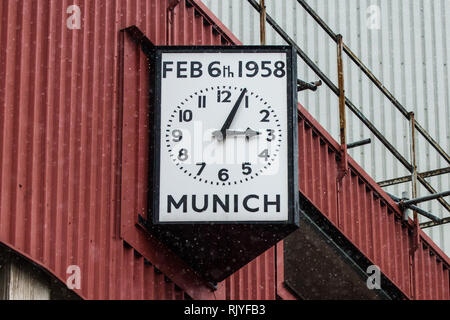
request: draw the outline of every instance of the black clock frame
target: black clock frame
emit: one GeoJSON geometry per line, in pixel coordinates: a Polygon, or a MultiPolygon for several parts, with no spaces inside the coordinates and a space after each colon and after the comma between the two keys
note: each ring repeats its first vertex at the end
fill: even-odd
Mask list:
{"type": "Polygon", "coordinates": [[[167,225],[194,224],[234,224],[266,224],[270,225],[279,224],[298,224],[298,214],[299,210],[298,197],[298,175],[297,106],[296,73],[297,67],[296,52],[292,47],[288,46],[155,46],[151,52],[150,61],[152,71],[150,78],[153,106],[149,109],[153,111],[154,119],[150,138],[154,147],[153,152],[153,167],[151,179],[152,185],[152,202],[150,203],[151,209],[147,218],[154,224],[167,225]],[[225,53],[223,52],[240,53],[252,53],[256,52],[277,53],[285,53],[287,66],[286,71],[287,78],[288,134],[288,210],[288,219],[281,221],[198,221],[164,222],[159,221],[159,213],[160,157],[161,147],[160,142],[161,136],[161,58],[163,53],[225,53]]]}
{"type": "Polygon", "coordinates": [[[295,50],[289,46],[155,46],[136,28],[130,28],[129,33],[141,46],[149,61],[150,82],[149,91],[150,134],[149,157],[149,175],[148,212],[147,217],[140,217],[140,222],[149,232],[183,260],[196,273],[205,280],[212,283],[220,282],[257,257],[294,231],[298,229],[301,211],[299,207],[298,182],[297,95],[296,87],[297,61],[295,50]],[[288,105],[290,109],[288,113],[288,190],[289,212],[287,221],[213,222],[184,222],[162,223],[158,222],[160,165],[161,101],[160,97],[161,91],[161,54],[165,52],[256,52],[285,52],[287,59],[287,76],[288,105]]]}

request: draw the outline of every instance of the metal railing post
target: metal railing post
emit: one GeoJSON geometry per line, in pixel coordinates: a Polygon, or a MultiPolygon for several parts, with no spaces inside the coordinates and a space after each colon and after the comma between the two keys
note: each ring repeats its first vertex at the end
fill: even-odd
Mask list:
{"type": "Polygon", "coordinates": [[[344,74],[343,67],[343,61],[342,57],[343,49],[343,44],[342,35],[337,35],[337,57],[338,77],[339,99],[339,114],[340,136],[340,149],[341,157],[340,161],[339,170],[338,180],[340,180],[347,174],[348,170],[346,132],[346,115],[345,92],[344,74]]]}
{"type": "Polygon", "coordinates": [[[265,0],[260,0],[260,9],[261,7],[260,14],[260,41],[261,45],[266,45],[266,27],[265,29],[266,23],[266,11],[265,0]]]}
{"type": "MultiPolygon", "coordinates": [[[[417,198],[417,181],[418,177],[417,173],[416,154],[416,146],[415,123],[415,116],[414,112],[409,112],[410,124],[410,136],[411,142],[410,140],[411,155],[412,173],[411,177],[412,185],[412,198],[417,198]]],[[[418,249],[419,235],[419,224],[418,213],[413,208],[414,228],[414,248],[413,246],[414,251],[418,249]]]]}

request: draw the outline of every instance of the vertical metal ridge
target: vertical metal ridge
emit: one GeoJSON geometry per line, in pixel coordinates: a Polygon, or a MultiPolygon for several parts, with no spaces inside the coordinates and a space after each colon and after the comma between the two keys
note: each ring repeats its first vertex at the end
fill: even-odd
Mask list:
{"type": "Polygon", "coordinates": [[[45,164],[47,159],[46,152],[45,138],[47,133],[47,114],[45,108],[48,102],[48,93],[46,89],[48,82],[47,67],[48,47],[49,41],[48,36],[49,30],[50,6],[48,1],[38,1],[37,34],[37,43],[44,44],[39,47],[36,56],[36,62],[34,102],[33,137],[33,167],[32,169],[33,175],[31,217],[32,221],[31,246],[31,253],[42,261],[44,258],[44,241],[45,205],[44,198],[46,186],[45,182],[46,170],[45,164]]]}
{"type": "MultiPolygon", "coordinates": [[[[12,191],[11,202],[11,217],[9,235],[11,241],[15,238],[16,228],[17,209],[16,204],[19,188],[17,179],[18,169],[18,158],[14,157],[11,168],[11,173],[10,187],[12,191]]],[[[18,150],[18,144],[19,120],[20,114],[14,110],[18,107],[14,104],[10,106],[15,109],[10,111],[13,113],[12,135],[11,140],[12,138],[11,154],[17,154],[18,150]]],[[[19,68],[14,65],[14,92],[13,96],[15,101],[20,100],[20,86],[18,85],[21,81],[22,75],[19,68]]],[[[16,39],[15,56],[15,63],[20,65],[22,53],[22,35],[20,31],[16,29],[15,41],[16,39]]],[[[16,23],[20,26],[22,23],[22,17],[20,13],[22,11],[21,4],[18,4],[17,10],[16,23]]]]}
{"type": "MultiPolygon", "coordinates": [[[[102,240],[108,237],[105,233],[105,219],[101,219],[102,216],[106,217],[110,202],[108,200],[108,186],[111,182],[106,170],[107,164],[107,160],[106,156],[109,144],[107,139],[111,137],[106,134],[110,125],[108,119],[111,114],[108,109],[107,99],[108,95],[107,91],[108,77],[110,71],[107,66],[108,62],[106,48],[108,35],[107,28],[108,24],[114,24],[110,17],[109,9],[111,2],[104,3],[102,12],[97,17],[100,21],[100,28],[101,32],[100,39],[100,50],[99,57],[105,57],[101,60],[100,71],[100,78],[98,104],[99,112],[98,127],[101,133],[98,137],[100,148],[99,147],[98,162],[101,164],[99,169],[97,166],[97,181],[98,185],[97,192],[97,201],[96,208],[94,212],[96,219],[95,223],[97,232],[95,241],[97,250],[95,255],[101,257],[95,266],[94,277],[97,279],[105,277],[103,272],[106,259],[106,251],[97,249],[107,247],[102,240]]],[[[107,281],[95,281],[94,293],[97,298],[101,299],[101,294],[105,291],[100,288],[101,284],[107,281]]]]}
{"type": "Polygon", "coordinates": [[[366,218],[367,211],[365,207],[366,194],[365,191],[365,185],[357,177],[356,181],[357,185],[357,213],[358,219],[357,221],[358,243],[360,243],[361,251],[364,252],[369,252],[367,242],[367,238],[368,234],[365,232],[365,228],[368,224],[366,218]]]}
{"type": "MultiPolygon", "coordinates": [[[[8,126],[14,121],[14,90],[15,70],[16,48],[15,29],[8,26],[15,25],[17,13],[16,10],[17,3],[8,3],[6,13],[8,21],[6,37],[6,48],[5,77],[4,100],[3,115],[4,121],[2,133],[2,155],[12,154],[12,143],[14,138],[11,131],[8,126]]],[[[2,165],[1,184],[1,193],[2,197],[0,202],[2,212],[11,211],[11,196],[14,197],[16,188],[13,189],[11,172],[14,160],[10,157],[3,157],[2,165]],[[7,191],[12,190],[12,195],[7,191]]],[[[10,236],[10,225],[11,217],[5,214],[0,218],[0,230],[8,240],[10,236]]]]}
{"type": "MultiPolygon", "coordinates": [[[[102,225],[102,230],[103,235],[102,240],[101,247],[106,249],[102,253],[104,260],[103,266],[99,270],[101,276],[103,277],[101,286],[99,286],[99,299],[106,299],[111,296],[112,290],[111,282],[114,280],[112,260],[114,256],[110,239],[115,239],[115,233],[114,222],[116,218],[117,199],[115,197],[117,172],[114,172],[116,168],[115,164],[118,157],[118,152],[115,147],[119,139],[117,132],[114,128],[116,119],[119,112],[117,103],[116,94],[111,95],[111,91],[116,93],[117,87],[117,80],[116,76],[120,67],[118,61],[118,36],[116,36],[105,29],[105,52],[111,52],[115,56],[109,57],[105,53],[105,69],[106,73],[103,91],[103,96],[106,97],[103,108],[106,116],[106,120],[104,124],[105,130],[103,142],[107,149],[103,157],[105,163],[102,176],[106,178],[109,183],[105,189],[104,200],[105,205],[104,212],[106,218],[102,225]],[[111,108],[113,112],[108,112],[111,108]]],[[[107,2],[106,26],[114,25],[117,30],[120,19],[117,13],[117,1],[107,2]]]]}
{"type": "MultiPolygon", "coordinates": [[[[56,159],[62,159],[68,152],[66,138],[66,131],[69,127],[67,123],[67,115],[69,114],[66,102],[68,94],[68,86],[65,77],[67,65],[67,53],[68,49],[67,38],[65,32],[65,28],[61,28],[64,23],[63,14],[63,9],[68,2],[62,0],[59,17],[59,26],[57,30],[60,46],[60,57],[59,62],[56,59],[55,63],[59,63],[59,73],[53,81],[60,79],[59,83],[58,98],[55,102],[59,106],[58,117],[58,122],[55,128],[56,136],[54,140],[57,144],[58,148],[56,152],[56,159]]],[[[54,242],[59,243],[63,241],[68,243],[67,232],[67,208],[64,209],[67,203],[67,198],[63,190],[64,186],[64,181],[67,181],[63,177],[67,171],[65,167],[66,161],[58,161],[53,167],[56,176],[53,189],[55,206],[53,207],[54,215],[52,218],[52,232],[54,235],[54,242]],[[61,212],[66,212],[66,214],[61,214],[61,212]]],[[[67,259],[66,250],[54,250],[53,261],[53,269],[58,273],[64,272],[64,263],[67,259]]]]}
{"type": "MultiPolygon", "coordinates": [[[[59,104],[55,101],[58,99],[60,91],[57,87],[59,82],[54,81],[54,77],[58,73],[59,69],[57,62],[60,58],[59,42],[57,36],[57,23],[56,21],[59,11],[58,5],[60,2],[51,1],[49,5],[50,12],[48,26],[49,33],[48,37],[49,45],[49,54],[46,62],[47,76],[47,88],[45,89],[47,93],[47,103],[45,106],[46,117],[45,154],[45,159],[54,159],[58,146],[57,139],[55,144],[55,131],[58,126],[59,110],[59,104]]],[[[45,192],[43,197],[44,207],[44,214],[43,223],[44,227],[42,236],[45,242],[43,250],[43,259],[44,263],[49,265],[51,269],[55,269],[55,250],[51,250],[50,243],[54,243],[55,239],[54,237],[56,233],[55,226],[56,219],[55,212],[56,205],[55,193],[53,189],[55,185],[55,178],[56,170],[54,170],[55,164],[53,161],[46,161],[45,168],[45,192]]]]}
{"type": "Polygon", "coordinates": [[[99,134],[98,123],[100,119],[98,100],[99,88],[99,75],[101,66],[99,37],[101,33],[100,20],[104,15],[100,13],[101,7],[101,3],[97,1],[92,3],[93,9],[90,15],[92,23],[92,32],[87,36],[91,45],[90,50],[91,55],[88,62],[90,72],[89,87],[87,101],[90,106],[88,115],[89,123],[86,134],[88,147],[86,149],[89,160],[86,170],[86,180],[90,187],[86,194],[85,230],[87,237],[85,255],[87,275],[87,295],[95,297],[94,286],[96,284],[95,277],[95,260],[89,257],[97,257],[95,237],[96,232],[96,217],[99,215],[97,211],[98,191],[97,178],[98,158],[98,154],[100,147],[98,143],[99,134]]]}
{"type": "MultiPolygon", "coordinates": [[[[25,228],[27,200],[27,193],[30,188],[29,184],[28,165],[26,160],[28,155],[28,150],[27,145],[28,137],[29,111],[30,96],[28,92],[24,92],[23,88],[30,88],[30,75],[22,75],[20,83],[21,93],[18,107],[21,118],[19,122],[18,142],[19,141],[17,153],[18,157],[18,168],[17,173],[18,195],[16,198],[16,231],[12,241],[16,242],[19,250],[25,250],[25,241],[22,233],[25,228]]],[[[31,42],[30,31],[31,27],[30,22],[33,22],[32,17],[31,5],[28,1],[23,7],[23,12],[22,27],[24,30],[22,38],[22,51],[20,65],[20,69],[30,70],[31,60],[30,54],[31,48],[26,44],[31,42]]],[[[1,100],[2,93],[0,91],[0,108],[4,109],[1,100]]],[[[4,71],[0,70],[1,74],[4,71]]]]}
{"type": "MultiPolygon", "coordinates": [[[[7,68],[6,59],[6,45],[2,45],[0,48],[0,149],[3,153],[4,139],[5,119],[6,99],[5,101],[6,93],[6,66],[7,68]]],[[[8,23],[8,12],[7,8],[8,2],[2,1],[4,2],[0,2],[0,18],[2,22],[0,30],[0,43],[7,43],[8,23]]],[[[7,195],[5,195],[6,191],[3,186],[3,173],[4,159],[3,155],[0,159],[1,168],[0,169],[0,214],[0,226],[4,221],[5,217],[4,217],[2,206],[7,195]]],[[[1,227],[0,227],[0,231],[3,231],[1,227]]]]}
{"type": "MultiPolygon", "coordinates": [[[[93,59],[92,54],[93,41],[89,37],[90,33],[83,30],[83,49],[81,59],[82,70],[81,73],[81,91],[80,95],[81,99],[80,144],[79,148],[80,165],[78,169],[80,176],[79,185],[76,186],[78,190],[79,200],[79,204],[78,223],[76,233],[84,236],[79,240],[80,244],[75,259],[76,263],[84,268],[88,269],[89,253],[90,249],[89,242],[89,209],[90,199],[89,188],[87,191],[85,186],[90,185],[90,171],[91,161],[90,154],[91,146],[90,135],[92,120],[92,105],[90,99],[92,92],[89,85],[91,83],[92,67],[90,64],[93,59]]],[[[94,30],[93,21],[94,10],[90,7],[96,5],[92,2],[86,1],[82,9],[85,13],[85,19],[83,28],[89,30],[94,30]]],[[[88,272],[82,279],[82,288],[89,288],[89,279],[92,277],[88,272]]],[[[89,290],[87,294],[89,297],[89,290]]]]}

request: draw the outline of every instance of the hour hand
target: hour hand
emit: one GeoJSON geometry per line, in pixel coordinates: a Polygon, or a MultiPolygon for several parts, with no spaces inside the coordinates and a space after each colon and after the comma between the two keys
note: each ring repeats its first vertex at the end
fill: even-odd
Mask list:
{"type": "MultiPolygon", "coordinates": [[[[260,135],[260,132],[254,130],[250,128],[246,128],[248,129],[244,131],[234,130],[226,130],[226,135],[227,137],[236,136],[245,136],[247,140],[255,136],[260,135]]],[[[223,131],[218,130],[213,132],[213,137],[217,138],[220,142],[221,141],[224,139],[222,132],[223,131]]]]}
{"type": "Polygon", "coordinates": [[[221,131],[222,136],[222,140],[226,139],[227,135],[227,131],[230,127],[231,124],[244,97],[247,92],[247,88],[244,88],[241,93],[224,123],[220,131],[221,131]]]}

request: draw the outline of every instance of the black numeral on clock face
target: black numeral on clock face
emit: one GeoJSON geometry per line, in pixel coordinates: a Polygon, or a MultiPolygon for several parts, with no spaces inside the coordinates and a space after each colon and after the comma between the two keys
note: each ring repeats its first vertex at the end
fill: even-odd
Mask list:
{"type": "Polygon", "coordinates": [[[274,74],[276,77],[281,78],[285,76],[286,75],[285,66],[286,66],[284,62],[283,61],[279,61],[275,63],[275,67],[274,74]]]}
{"type": "Polygon", "coordinates": [[[180,149],[178,155],[178,159],[181,161],[185,161],[189,158],[187,149],[180,149]]]}
{"type": "Polygon", "coordinates": [[[192,121],[193,117],[193,114],[191,110],[180,110],[179,113],[179,122],[188,122],[192,121]]]}
{"type": "Polygon", "coordinates": [[[243,163],[242,166],[242,173],[245,175],[250,175],[252,172],[251,163],[246,162],[248,163],[243,163]]]}
{"type": "Polygon", "coordinates": [[[197,176],[201,175],[204,170],[206,166],[206,163],[204,162],[202,163],[196,163],[197,166],[200,166],[200,168],[197,174],[197,176]]]}
{"type": "Polygon", "coordinates": [[[220,171],[219,169],[218,176],[219,180],[221,180],[223,182],[227,181],[229,178],[229,174],[227,169],[221,169],[220,171]]]}
{"type": "Polygon", "coordinates": [[[267,141],[270,142],[274,140],[275,138],[275,134],[274,136],[275,130],[269,129],[265,130],[267,131],[267,141]]]}
{"type": "Polygon", "coordinates": [[[206,108],[206,96],[198,96],[198,108],[206,108]]]}
{"type": "Polygon", "coordinates": [[[181,130],[177,129],[176,129],[172,131],[173,141],[174,142],[180,142],[182,140],[183,136],[183,134],[181,130]]]}
{"type": "Polygon", "coordinates": [[[262,151],[258,156],[258,157],[263,158],[266,160],[264,161],[268,161],[268,160],[270,156],[268,150],[269,149],[266,149],[262,151]]]}
{"type": "Polygon", "coordinates": [[[231,101],[231,92],[227,90],[218,90],[217,95],[217,102],[228,103],[232,102],[231,101]]]}
{"type": "Polygon", "coordinates": [[[261,110],[259,113],[263,115],[263,119],[262,117],[261,122],[269,122],[269,120],[270,112],[267,110],[261,110]]]}

